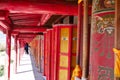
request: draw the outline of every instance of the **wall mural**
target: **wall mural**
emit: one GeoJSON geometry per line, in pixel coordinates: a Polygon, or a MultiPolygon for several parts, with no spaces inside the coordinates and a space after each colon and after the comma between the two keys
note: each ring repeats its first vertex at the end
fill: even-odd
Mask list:
{"type": "Polygon", "coordinates": [[[110,10],[114,9],[115,0],[93,0],[93,8],[94,12],[107,10],[112,9],[110,10]]]}
{"type": "Polygon", "coordinates": [[[103,16],[95,15],[94,14],[93,19],[94,23],[93,21],[94,28],[94,32],[95,31],[99,33],[102,34],[106,33],[110,35],[114,32],[114,24],[115,26],[114,21],[114,15],[112,14],[104,14],[103,16]]]}
{"type": "Polygon", "coordinates": [[[89,76],[90,74],[90,80],[114,80],[113,67],[114,67],[114,54],[112,50],[112,49],[114,45],[114,34],[115,24],[114,20],[115,21],[114,17],[115,15],[114,8],[115,0],[93,0],[92,15],[91,32],[91,39],[90,46],[91,44],[90,53],[90,71],[89,76]]]}
{"type": "Polygon", "coordinates": [[[113,73],[113,69],[109,67],[100,66],[98,67],[98,71],[99,77],[98,75],[98,80],[110,80],[111,78],[111,80],[115,79],[114,78],[113,74],[114,75],[113,73]],[[110,79],[109,79],[109,78],[110,78],[110,79]]]}

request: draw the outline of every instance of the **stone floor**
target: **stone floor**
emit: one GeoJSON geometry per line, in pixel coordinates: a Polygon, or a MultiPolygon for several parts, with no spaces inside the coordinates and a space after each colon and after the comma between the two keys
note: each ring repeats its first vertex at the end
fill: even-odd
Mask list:
{"type": "Polygon", "coordinates": [[[21,57],[20,65],[18,67],[17,74],[13,74],[12,72],[11,77],[11,79],[9,80],[45,80],[41,74],[40,74],[35,66],[35,63],[32,55],[30,55],[24,54],[22,58],[21,57]]]}

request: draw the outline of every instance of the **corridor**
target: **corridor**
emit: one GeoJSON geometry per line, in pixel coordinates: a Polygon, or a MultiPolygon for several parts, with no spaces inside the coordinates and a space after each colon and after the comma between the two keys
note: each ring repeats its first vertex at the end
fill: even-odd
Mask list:
{"type": "Polygon", "coordinates": [[[33,56],[31,55],[24,54],[20,61],[20,65],[18,67],[17,74],[11,74],[11,79],[9,80],[45,80],[42,76],[38,71],[36,67],[35,68],[35,64],[33,56]]]}

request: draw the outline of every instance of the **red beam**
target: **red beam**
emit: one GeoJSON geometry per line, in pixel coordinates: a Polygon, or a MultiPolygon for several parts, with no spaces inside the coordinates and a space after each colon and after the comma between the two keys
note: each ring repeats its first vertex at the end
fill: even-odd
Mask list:
{"type": "Polygon", "coordinates": [[[27,36],[31,35],[34,36],[32,35],[37,35],[37,33],[19,33],[19,36],[23,36],[26,35],[24,36],[29,35],[27,36]]]}
{"type": "Polygon", "coordinates": [[[16,31],[14,32],[27,33],[37,33],[46,31],[46,28],[36,27],[37,28],[34,27],[32,28],[15,28],[14,27],[13,32],[16,31]]]}
{"type": "Polygon", "coordinates": [[[19,39],[22,38],[33,38],[37,35],[19,35],[18,37],[19,39]]]}
{"type": "Polygon", "coordinates": [[[18,38],[18,40],[23,40],[24,42],[28,42],[28,43],[32,41],[34,38],[35,37],[31,38],[18,38]]]}
{"type": "Polygon", "coordinates": [[[0,10],[0,20],[4,20],[8,17],[9,13],[7,10],[0,10]]]}
{"type": "Polygon", "coordinates": [[[35,38],[35,36],[40,35],[40,34],[27,33],[20,33],[18,37],[18,39],[23,39],[25,41],[29,42],[35,38]]]}
{"type": "Polygon", "coordinates": [[[6,31],[0,24],[0,31],[6,32],[6,31]]]}
{"type": "Polygon", "coordinates": [[[38,23],[38,26],[43,25],[45,24],[52,15],[50,14],[43,14],[42,18],[41,19],[40,23],[38,23]]]}
{"type": "Polygon", "coordinates": [[[3,28],[8,30],[9,28],[10,30],[10,25],[6,22],[2,21],[0,21],[0,26],[3,28]]]}
{"type": "Polygon", "coordinates": [[[9,2],[1,2],[0,5],[0,9],[3,10],[7,10],[5,9],[9,10],[10,13],[21,13],[36,14],[42,14],[40,13],[46,14],[50,14],[48,13],[53,14],[69,15],[77,15],[78,14],[78,10],[76,9],[78,9],[78,5],[64,4],[60,4],[56,3],[58,4],[50,3],[39,3],[35,2],[37,3],[23,2],[25,1],[21,2],[15,2],[11,1],[9,2]]]}
{"type": "Polygon", "coordinates": [[[11,35],[14,37],[19,35],[19,32],[14,32],[16,31],[12,32],[11,31],[11,35]]]}
{"type": "Polygon", "coordinates": [[[36,36],[34,35],[35,36],[30,35],[32,36],[27,36],[23,35],[25,36],[20,36],[17,38],[32,38],[36,36]]]}
{"type": "Polygon", "coordinates": [[[36,36],[32,37],[18,37],[18,39],[32,39],[36,36]]]}

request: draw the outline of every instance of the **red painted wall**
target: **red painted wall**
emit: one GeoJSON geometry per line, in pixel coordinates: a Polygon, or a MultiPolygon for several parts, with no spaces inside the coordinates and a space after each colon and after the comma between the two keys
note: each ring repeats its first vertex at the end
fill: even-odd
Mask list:
{"type": "Polygon", "coordinates": [[[106,12],[98,13],[93,14],[92,26],[91,35],[91,41],[90,48],[91,46],[90,53],[90,71],[89,76],[90,74],[90,80],[113,80],[114,78],[113,69],[114,65],[114,57],[112,49],[114,46],[114,11],[104,11],[106,12]]]}

